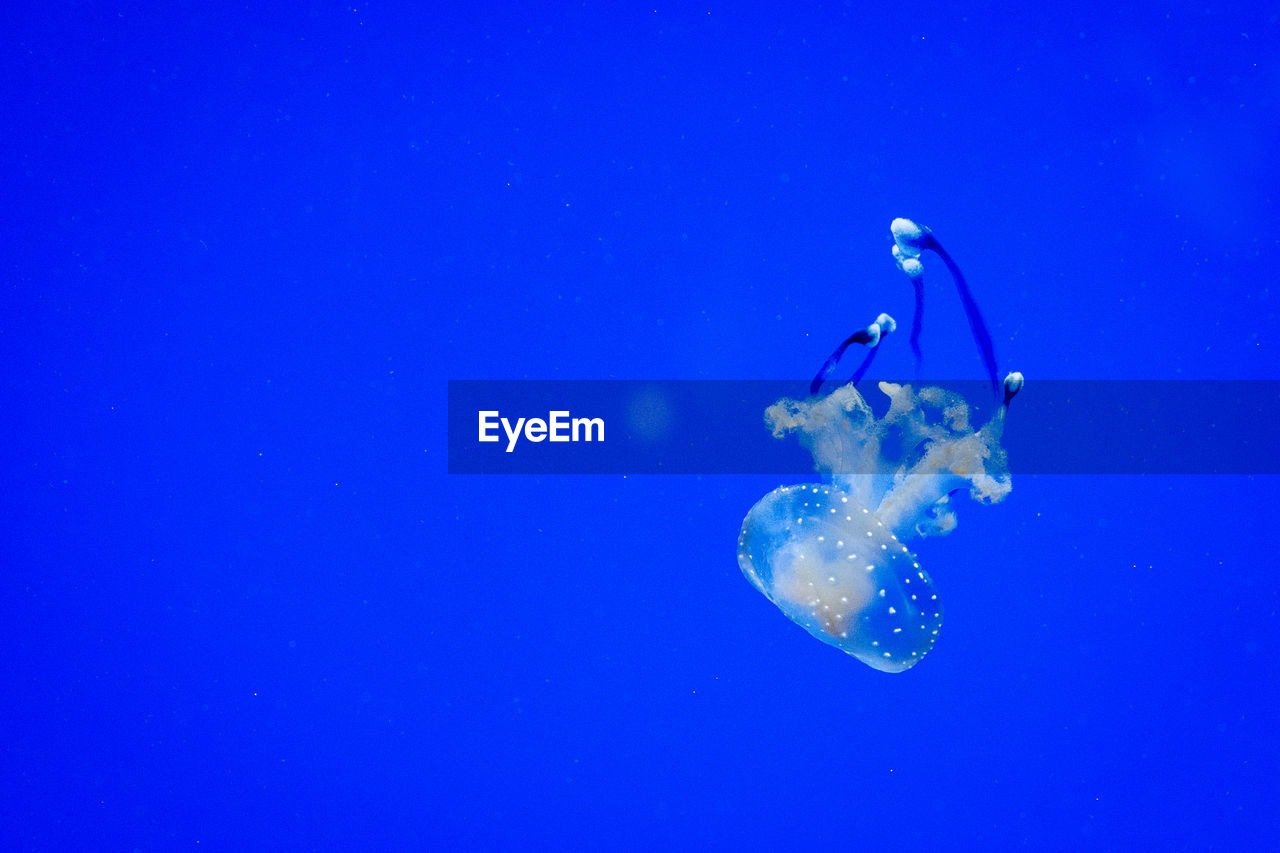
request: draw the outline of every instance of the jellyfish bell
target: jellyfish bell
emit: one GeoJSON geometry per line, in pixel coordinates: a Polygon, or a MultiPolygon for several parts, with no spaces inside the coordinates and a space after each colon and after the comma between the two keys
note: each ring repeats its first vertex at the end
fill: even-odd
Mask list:
{"type": "Polygon", "coordinates": [[[877,670],[899,673],[917,663],[932,647],[941,626],[942,608],[932,581],[908,550],[873,514],[835,484],[780,486],[756,504],[745,519],[738,541],[738,561],[748,580],[792,620],[819,639],[843,650],[877,670]]]}
{"type": "MultiPolygon", "coordinates": [[[[892,318],[881,314],[873,324],[849,337],[823,365],[806,400],[781,399],[766,410],[765,419],[776,439],[795,435],[812,456],[824,483],[782,486],[761,499],[748,513],[738,537],[738,563],[745,577],[792,620],[817,637],[883,672],[901,672],[917,664],[932,647],[941,628],[942,606],[932,580],[905,543],[916,537],[948,535],[958,525],[952,495],[963,491],[980,504],[1000,503],[1012,490],[1002,438],[1009,403],[1025,384],[1021,373],[1010,373],[998,386],[996,411],[983,425],[975,427],[969,402],[960,394],[940,388],[881,382],[877,385],[889,404],[879,416],[855,386],[884,336],[897,327],[892,318]],[[853,380],[823,396],[817,392],[847,347],[855,341],[871,348],[853,380]]],[[[895,249],[937,248],[930,231],[907,220],[894,220],[895,249]]],[[[994,372],[994,352],[975,334],[985,365],[994,372]]]]}

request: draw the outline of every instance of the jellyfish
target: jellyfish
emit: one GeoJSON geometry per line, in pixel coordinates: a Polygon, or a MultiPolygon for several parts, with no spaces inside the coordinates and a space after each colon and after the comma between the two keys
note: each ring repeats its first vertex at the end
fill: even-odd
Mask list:
{"type": "Polygon", "coordinates": [[[880,382],[878,388],[888,399],[888,410],[878,417],[856,386],[884,337],[897,326],[885,313],[844,341],[818,371],[807,400],[782,399],[766,409],[765,420],[777,439],[794,433],[811,454],[824,482],[782,486],[759,500],[746,515],[738,540],[738,563],[745,577],[786,615],[817,638],[844,651],[877,670],[899,673],[917,664],[933,646],[942,625],[943,607],[933,580],[905,543],[917,537],[947,535],[957,524],[952,495],[965,490],[978,504],[1000,503],[1012,490],[1006,454],[1000,443],[1009,405],[1024,383],[1019,372],[995,381],[996,361],[990,336],[959,270],[928,229],[905,219],[893,220],[894,259],[916,287],[916,311],[911,344],[916,348],[923,305],[921,250],[929,249],[941,256],[957,285],[982,360],[996,393],[996,411],[986,423],[975,428],[969,403],[959,394],[939,388],[880,382]],[[869,350],[851,381],[824,395],[818,393],[848,348],[857,342],[869,350]]]}

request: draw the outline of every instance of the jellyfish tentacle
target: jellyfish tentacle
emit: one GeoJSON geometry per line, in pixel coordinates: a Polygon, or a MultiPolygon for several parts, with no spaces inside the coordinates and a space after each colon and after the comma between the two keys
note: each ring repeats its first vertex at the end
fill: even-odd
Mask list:
{"type": "Polygon", "coordinates": [[[972,333],[979,350],[994,393],[998,398],[1001,394],[993,342],[977,304],[960,269],[950,255],[930,233],[928,237],[930,248],[941,258],[953,277],[971,328],[972,333]]]}
{"type": "Polygon", "coordinates": [[[914,358],[915,370],[918,378],[922,368],[922,354],[919,340],[922,329],[922,320],[924,308],[924,298],[923,277],[918,275],[912,278],[915,301],[912,327],[909,342],[914,358]]]}
{"type": "Polygon", "coordinates": [[[879,350],[879,344],[885,336],[895,331],[897,323],[889,314],[881,313],[872,325],[879,328],[879,338],[870,349],[864,359],[851,377],[850,382],[855,386],[864,376],[874,359],[876,354],[879,350]]]}
{"type": "Polygon", "coordinates": [[[1011,400],[1020,392],[1025,382],[1025,378],[1021,372],[1014,371],[1007,374],[1002,384],[1003,390],[1003,401],[995,416],[996,420],[1003,421],[1006,416],[1011,400]]]}
{"type": "MultiPolygon", "coordinates": [[[[891,232],[894,238],[893,255],[900,269],[912,280],[916,293],[916,313],[913,322],[912,341],[918,336],[923,314],[923,267],[918,259],[924,250],[931,250],[940,257],[952,276],[995,397],[1000,399],[1001,389],[993,342],[984,320],[965,278],[958,265],[937,239],[929,228],[904,218],[896,218],[891,224],[891,232]]],[[[912,347],[918,358],[917,345],[912,347]]]]}
{"type": "Polygon", "coordinates": [[[878,350],[878,346],[870,349],[851,377],[850,382],[855,385],[861,380],[873,361],[878,350]]]}
{"type": "MultiPolygon", "coordinates": [[[[834,369],[848,347],[854,343],[865,344],[871,343],[872,339],[867,328],[856,332],[844,340],[826,360],[812,381],[810,387],[810,394],[818,394],[823,383],[834,369]]],[[[878,330],[875,338],[878,340],[878,330]]]]}
{"type": "Polygon", "coordinates": [[[869,347],[869,352],[855,373],[852,382],[856,383],[863,375],[873,359],[882,338],[896,329],[896,322],[890,315],[882,313],[868,326],[855,332],[842,342],[824,363],[812,381],[810,387],[810,394],[818,394],[823,383],[828,379],[849,346],[856,343],[869,347]]]}
{"type": "Polygon", "coordinates": [[[924,307],[924,293],[923,266],[919,259],[922,247],[920,243],[925,230],[910,220],[899,218],[891,222],[891,232],[895,241],[892,251],[897,266],[912,281],[915,300],[912,327],[909,343],[914,357],[916,373],[920,374],[922,362],[922,354],[919,342],[921,332],[924,307]]]}

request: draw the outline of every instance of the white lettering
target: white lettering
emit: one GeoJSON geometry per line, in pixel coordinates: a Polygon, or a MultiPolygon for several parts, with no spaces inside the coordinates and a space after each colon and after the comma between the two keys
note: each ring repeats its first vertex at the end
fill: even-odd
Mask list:
{"type": "Polygon", "coordinates": [[[594,440],[604,442],[604,422],[602,418],[575,418],[572,422],[572,441],[578,441],[583,440],[590,442],[594,440]],[[579,429],[580,425],[584,429],[585,437],[579,440],[579,429]],[[596,438],[593,439],[592,432],[594,426],[596,438]]]}
{"type": "Polygon", "coordinates": [[[570,437],[565,430],[569,425],[568,418],[570,413],[567,411],[550,411],[549,415],[550,433],[549,437],[551,442],[566,442],[570,441],[570,437]]]}
{"type": "Polygon", "coordinates": [[[499,441],[499,437],[495,434],[491,436],[489,431],[498,427],[498,423],[490,420],[490,417],[496,418],[500,413],[497,411],[479,411],[479,442],[495,442],[499,441]]]}
{"type": "Polygon", "coordinates": [[[497,442],[501,440],[497,432],[499,425],[507,437],[505,452],[513,452],[521,437],[533,443],[539,443],[549,439],[553,442],[604,442],[604,420],[600,418],[571,418],[568,410],[549,410],[547,421],[541,418],[519,418],[514,421],[501,416],[498,410],[478,411],[478,441],[484,443],[497,442]]]}
{"type": "Polygon", "coordinates": [[[507,418],[501,418],[501,422],[508,437],[509,443],[506,452],[512,452],[518,439],[520,431],[525,421],[525,418],[519,418],[513,430],[507,418]]]}

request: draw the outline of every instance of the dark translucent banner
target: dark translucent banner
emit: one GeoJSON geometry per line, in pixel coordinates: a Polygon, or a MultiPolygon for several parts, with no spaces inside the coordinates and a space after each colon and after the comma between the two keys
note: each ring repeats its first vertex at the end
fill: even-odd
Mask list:
{"type": "MultiPolygon", "coordinates": [[[[814,459],[794,434],[775,439],[765,419],[765,409],[783,398],[805,401],[808,382],[725,381],[522,381],[456,380],[448,384],[448,454],[450,474],[813,474],[814,459]]],[[[999,443],[1007,453],[1009,472],[1015,474],[1280,474],[1280,431],[1280,381],[1031,381],[1010,404],[999,443]]],[[[998,415],[1001,405],[986,382],[910,382],[914,390],[937,385],[969,402],[969,422],[975,432],[998,415]]],[[[869,380],[857,387],[876,418],[884,418],[890,399],[869,380]]],[[[836,424],[831,434],[857,445],[857,430],[836,424]]],[[[909,460],[922,449],[905,447],[898,450],[909,460]]],[[[882,447],[881,453],[892,460],[893,447],[882,447]]]]}

